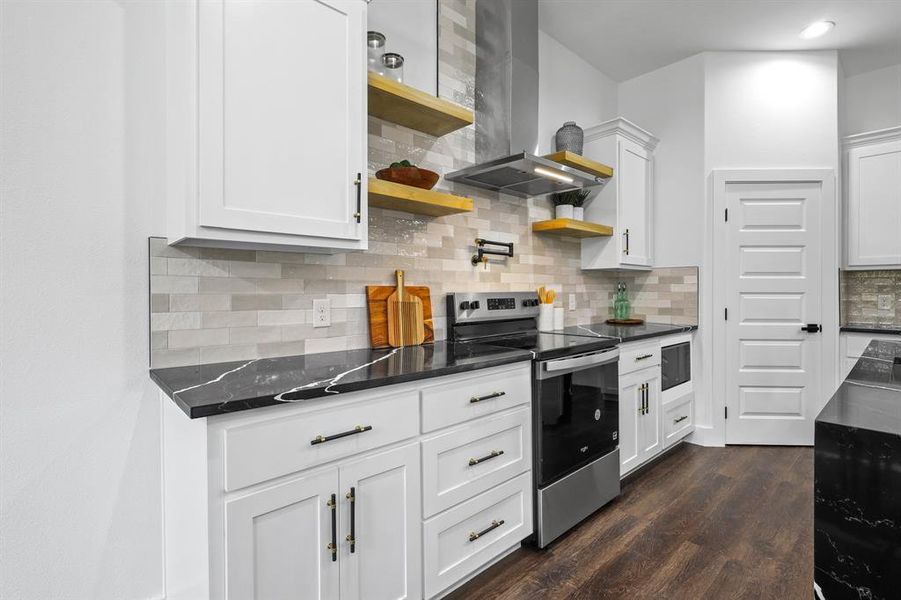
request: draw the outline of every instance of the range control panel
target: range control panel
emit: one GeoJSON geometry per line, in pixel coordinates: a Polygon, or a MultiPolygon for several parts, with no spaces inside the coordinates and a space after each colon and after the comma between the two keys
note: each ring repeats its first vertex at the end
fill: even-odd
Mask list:
{"type": "Polygon", "coordinates": [[[537,317],[539,303],[536,292],[521,292],[483,293],[455,293],[447,295],[447,313],[451,322],[462,322],[537,317]]]}

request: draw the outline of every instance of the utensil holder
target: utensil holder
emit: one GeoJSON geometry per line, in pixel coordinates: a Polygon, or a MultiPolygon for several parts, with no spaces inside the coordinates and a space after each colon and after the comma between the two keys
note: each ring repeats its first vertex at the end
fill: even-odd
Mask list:
{"type": "Polygon", "coordinates": [[[554,308],[552,304],[546,304],[544,303],[539,305],[538,326],[539,331],[552,331],[554,328],[554,308]]]}

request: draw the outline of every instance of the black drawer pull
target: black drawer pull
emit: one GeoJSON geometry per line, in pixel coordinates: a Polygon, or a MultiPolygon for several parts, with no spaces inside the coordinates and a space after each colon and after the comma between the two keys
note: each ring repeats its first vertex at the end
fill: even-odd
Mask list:
{"type": "Polygon", "coordinates": [[[355,531],[355,504],[356,500],[355,493],[355,487],[351,487],[346,496],[350,504],[350,532],[346,537],[346,539],[349,543],[350,553],[355,553],[355,546],[356,542],[355,531]]]}
{"type": "Polygon", "coordinates": [[[483,457],[477,459],[472,457],[469,461],[469,466],[474,466],[486,461],[504,454],[504,450],[492,450],[491,453],[483,457]]]}
{"type": "Polygon", "coordinates": [[[496,521],[498,520],[493,520],[491,525],[479,532],[471,532],[469,535],[469,541],[471,542],[476,540],[504,524],[505,522],[504,520],[496,521]]]}
{"type": "Polygon", "coordinates": [[[681,417],[674,419],[674,424],[676,424],[688,419],[688,416],[686,415],[681,416],[681,417]]]}
{"type": "Polygon", "coordinates": [[[319,435],[310,442],[311,445],[315,445],[353,435],[372,430],[372,426],[366,426],[358,425],[352,430],[328,436],[319,435]]]}
{"type": "Polygon", "coordinates": [[[637,361],[640,360],[644,360],[650,358],[651,358],[655,355],[651,354],[646,354],[642,355],[636,356],[635,360],[637,361]]]}
{"type": "Polygon", "coordinates": [[[480,402],[486,400],[497,398],[505,395],[505,392],[501,391],[500,392],[496,392],[483,396],[477,397],[473,397],[470,399],[470,403],[475,403],[480,402]]]}

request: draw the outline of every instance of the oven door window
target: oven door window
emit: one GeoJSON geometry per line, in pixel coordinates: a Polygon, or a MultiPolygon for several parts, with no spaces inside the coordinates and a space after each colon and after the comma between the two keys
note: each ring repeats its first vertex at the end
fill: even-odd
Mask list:
{"type": "Polygon", "coordinates": [[[616,362],[567,373],[542,380],[540,384],[540,410],[541,430],[539,454],[539,485],[546,485],[615,449],[618,443],[618,368],[616,362]]]}

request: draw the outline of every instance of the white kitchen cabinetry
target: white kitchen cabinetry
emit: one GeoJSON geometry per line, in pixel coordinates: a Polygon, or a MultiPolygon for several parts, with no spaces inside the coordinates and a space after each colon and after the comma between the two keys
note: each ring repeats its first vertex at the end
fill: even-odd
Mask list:
{"type": "Polygon", "coordinates": [[[587,202],[584,216],[586,221],[608,225],[614,228],[613,236],[582,239],[582,269],[645,269],[653,267],[653,153],[658,141],[653,135],[625,119],[618,118],[585,130],[584,156],[614,167],[614,174],[608,183],[587,202]]]}
{"type": "Polygon", "coordinates": [[[644,464],[694,431],[694,402],[693,385],[690,380],[663,391],[661,365],[662,347],[691,341],[691,334],[661,337],[649,342],[644,341],[622,344],[620,348],[620,406],[619,443],[622,477],[644,464]]]}
{"type": "Polygon", "coordinates": [[[163,458],[167,599],[215,599],[242,600],[278,598],[371,599],[414,599],[445,594],[514,549],[532,533],[531,420],[531,364],[527,362],[468,373],[190,421],[171,399],[163,396],[163,458]],[[423,553],[423,536],[435,548],[452,554],[423,553]],[[478,406],[466,416],[465,406],[478,406]]]}
{"type": "Polygon", "coordinates": [[[883,268],[898,268],[901,263],[901,161],[901,127],[844,137],[845,161],[845,199],[846,233],[845,239],[846,265],[850,267],[883,268]]]}
{"type": "Polygon", "coordinates": [[[167,5],[167,236],[170,243],[222,247],[274,248],[292,251],[332,252],[367,248],[366,206],[366,2],[362,0],[287,0],[280,2],[257,0],[169,1],[167,5]]]}

